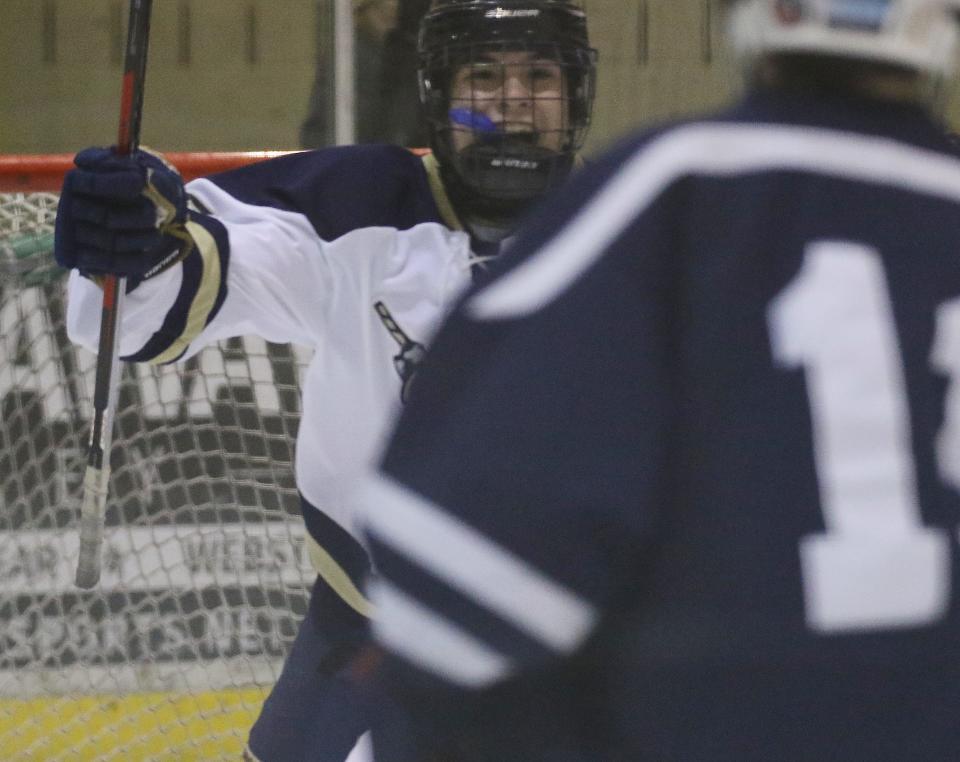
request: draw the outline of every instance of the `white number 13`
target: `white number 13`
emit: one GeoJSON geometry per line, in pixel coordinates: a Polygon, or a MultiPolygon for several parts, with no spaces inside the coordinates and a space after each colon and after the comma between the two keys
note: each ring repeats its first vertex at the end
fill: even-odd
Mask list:
{"type": "MultiPolygon", "coordinates": [[[[950,592],[950,538],[944,530],[924,527],[920,518],[904,372],[883,264],[876,250],[854,243],[826,241],[809,244],[801,273],[769,304],[768,317],[774,358],[788,368],[805,368],[820,496],[826,531],[800,540],[800,555],[808,626],[823,633],[919,626],[936,621],[946,613],[950,592]]],[[[937,370],[960,380],[960,302],[959,298],[941,305],[937,312],[937,330],[931,361],[937,370]]],[[[947,416],[938,440],[938,456],[943,479],[960,487],[960,385],[952,383],[947,396],[947,416]]]]}

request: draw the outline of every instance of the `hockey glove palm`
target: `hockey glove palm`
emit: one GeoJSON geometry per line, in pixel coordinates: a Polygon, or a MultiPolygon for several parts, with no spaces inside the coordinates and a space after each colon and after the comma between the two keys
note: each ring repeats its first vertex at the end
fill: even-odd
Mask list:
{"type": "Polygon", "coordinates": [[[106,148],[87,148],[75,156],[76,168],[67,173],[59,201],[55,231],[55,258],[62,267],[79,269],[85,275],[116,275],[141,280],[157,274],[187,254],[192,243],[185,226],[187,215],[186,191],[179,173],[159,155],[141,149],[129,156],[121,156],[106,148]]]}

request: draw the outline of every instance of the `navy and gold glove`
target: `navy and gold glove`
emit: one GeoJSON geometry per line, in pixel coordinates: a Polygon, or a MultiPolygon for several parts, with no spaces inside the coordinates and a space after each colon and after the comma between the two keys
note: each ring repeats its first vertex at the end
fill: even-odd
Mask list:
{"type": "Polygon", "coordinates": [[[193,243],[185,227],[188,216],[186,194],[182,179],[176,169],[157,154],[141,149],[129,156],[121,156],[107,148],[88,148],[77,154],[74,161],[77,168],[67,173],[60,197],[55,228],[55,259],[64,268],[76,268],[88,276],[111,275],[129,277],[136,282],[154,276],[188,254],[193,243]]]}

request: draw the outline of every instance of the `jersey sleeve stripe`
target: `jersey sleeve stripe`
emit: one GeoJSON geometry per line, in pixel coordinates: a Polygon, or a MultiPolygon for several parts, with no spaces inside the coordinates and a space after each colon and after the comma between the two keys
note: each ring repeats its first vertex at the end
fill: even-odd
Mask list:
{"type": "Polygon", "coordinates": [[[597,262],[631,222],[680,177],[694,175],[729,177],[758,172],[798,171],[844,178],[960,201],[960,162],[949,156],[883,139],[830,130],[779,126],[694,124],[672,131],[637,152],[571,220],[535,254],[476,294],[466,306],[467,312],[476,320],[512,319],[529,315],[545,307],[597,262]]]}
{"type": "Polygon", "coordinates": [[[129,361],[161,364],[175,361],[182,355],[218,312],[226,296],[228,253],[226,234],[219,224],[212,220],[206,225],[196,220],[187,223],[187,228],[195,243],[194,248],[182,262],[182,280],[180,290],[161,327],[137,353],[124,358],[129,361]]]}
{"type": "Polygon", "coordinates": [[[370,584],[370,594],[379,614],[372,622],[374,634],[380,643],[413,665],[458,685],[474,688],[489,684],[505,677],[513,670],[510,661],[435,613],[383,579],[377,579],[370,584]]]}
{"type": "Polygon", "coordinates": [[[556,652],[567,653],[578,647],[594,625],[596,614],[591,604],[532,567],[519,558],[429,502],[386,477],[372,477],[365,488],[364,503],[376,509],[366,512],[367,528],[377,539],[413,561],[441,581],[464,594],[556,652]]]}

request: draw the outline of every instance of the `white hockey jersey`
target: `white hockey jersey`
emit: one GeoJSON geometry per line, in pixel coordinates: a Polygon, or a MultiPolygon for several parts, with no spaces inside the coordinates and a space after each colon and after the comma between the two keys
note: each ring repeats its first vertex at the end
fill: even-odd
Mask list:
{"type": "MultiPolygon", "coordinates": [[[[367,615],[370,608],[360,589],[369,561],[357,540],[351,496],[357,480],[376,455],[431,333],[469,279],[472,255],[469,235],[462,231],[443,192],[432,157],[418,157],[402,149],[385,146],[359,146],[295,154],[187,184],[193,206],[198,212],[188,226],[198,246],[182,263],[137,286],[127,295],[120,333],[120,352],[126,360],[163,363],[186,359],[218,339],[254,334],[274,343],[293,342],[315,349],[303,383],[302,415],[296,450],[296,477],[317,571],[354,608],[367,615]]],[[[96,349],[102,297],[97,284],[72,272],[69,289],[68,330],[74,342],[96,349]]]]}

